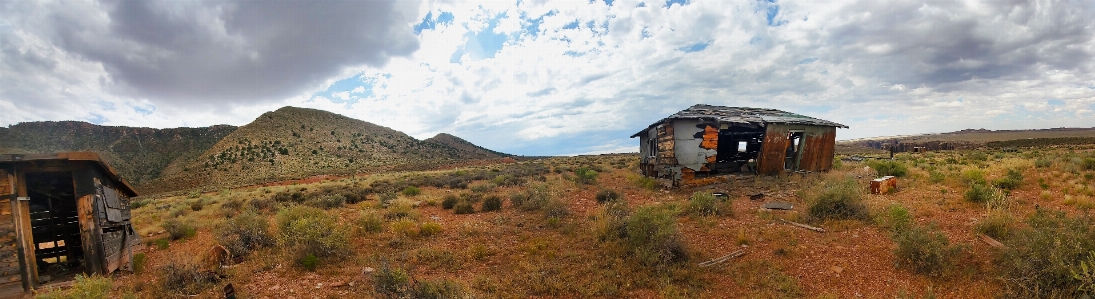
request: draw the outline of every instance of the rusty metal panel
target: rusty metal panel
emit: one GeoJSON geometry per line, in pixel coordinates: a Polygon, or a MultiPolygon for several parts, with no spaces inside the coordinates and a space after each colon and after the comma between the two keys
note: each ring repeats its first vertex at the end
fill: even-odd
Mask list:
{"type": "Polygon", "coordinates": [[[799,170],[816,171],[826,171],[830,169],[834,155],[835,141],[835,128],[829,127],[807,127],[806,133],[804,138],[805,146],[799,164],[799,170]]]}
{"type": "Polygon", "coordinates": [[[788,138],[789,130],[788,126],[779,124],[768,124],[758,161],[757,172],[760,174],[774,175],[782,172],[784,168],[785,157],[789,139],[788,138]]]}

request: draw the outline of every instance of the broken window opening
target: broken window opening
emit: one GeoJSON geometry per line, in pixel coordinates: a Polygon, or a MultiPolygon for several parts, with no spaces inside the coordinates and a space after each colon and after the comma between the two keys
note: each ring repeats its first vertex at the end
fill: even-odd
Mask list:
{"type": "Polygon", "coordinates": [[[54,265],[63,265],[62,269],[73,269],[81,266],[79,261],[83,259],[83,255],[73,179],[70,172],[26,173],[27,190],[30,198],[29,207],[32,236],[35,246],[35,252],[36,262],[41,273],[54,265]]]}
{"type": "Polygon", "coordinates": [[[764,137],[765,128],[759,127],[757,128],[730,126],[725,129],[718,130],[718,143],[715,163],[710,163],[708,167],[712,170],[712,174],[735,173],[747,172],[748,173],[755,172],[758,156],[761,150],[764,137]]]}

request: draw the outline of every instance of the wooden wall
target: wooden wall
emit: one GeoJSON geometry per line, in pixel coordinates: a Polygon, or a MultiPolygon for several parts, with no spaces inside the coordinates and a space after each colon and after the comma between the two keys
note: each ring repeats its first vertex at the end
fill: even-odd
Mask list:
{"type": "Polygon", "coordinates": [[[20,266],[19,260],[17,255],[18,249],[14,222],[12,216],[12,201],[11,196],[15,191],[12,185],[10,176],[6,171],[0,170],[0,286],[5,286],[19,284],[21,283],[20,266]]]}

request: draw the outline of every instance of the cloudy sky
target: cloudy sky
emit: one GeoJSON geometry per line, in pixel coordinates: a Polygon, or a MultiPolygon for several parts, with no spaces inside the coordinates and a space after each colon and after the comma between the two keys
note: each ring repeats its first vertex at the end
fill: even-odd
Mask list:
{"type": "Polygon", "coordinates": [[[67,0],[63,1],[0,1],[0,127],[28,121],[79,120],[98,124],[167,128],[223,124],[244,125],[263,113],[286,105],[322,109],[400,130],[421,139],[444,131],[496,150],[523,155],[546,155],[636,151],[638,141],[627,137],[656,120],[697,103],[776,108],[842,123],[852,128],[838,130],[838,139],[960,130],[968,128],[1009,129],[1095,126],[1095,1],[876,1],[872,0],[794,1],[664,0],[520,1],[213,1],[67,0]]]}

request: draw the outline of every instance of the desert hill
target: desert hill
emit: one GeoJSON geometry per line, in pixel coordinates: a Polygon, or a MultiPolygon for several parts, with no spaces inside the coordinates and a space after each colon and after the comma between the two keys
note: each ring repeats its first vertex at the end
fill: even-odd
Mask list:
{"type": "Polygon", "coordinates": [[[91,151],[99,153],[142,193],[155,193],[194,188],[222,188],[323,174],[343,174],[367,171],[398,169],[419,169],[467,160],[501,158],[507,155],[483,148],[449,134],[441,134],[425,141],[416,139],[404,133],[385,127],[321,110],[285,107],[274,111],[265,113],[247,125],[240,127],[221,125],[211,127],[162,129],[103,126],[77,121],[23,123],[0,129],[0,153],[40,153],[70,151],[91,151]]]}
{"type": "Polygon", "coordinates": [[[235,126],[223,125],[195,128],[174,128],[162,129],[116,126],[102,126],[80,121],[46,121],[20,123],[7,128],[0,128],[0,153],[43,153],[69,151],[92,151],[98,153],[121,173],[131,183],[138,185],[159,177],[167,166],[177,161],[192,159],[203,153],[226,136],[236,130],[235,126]]]}
{"type": "Polygon", "coordinates": [[[455,149],[467,155],[471,155],[475,158],[485,159],[502,157],[510,155],[490,150],[474,144],[461,138],[445,133],[440,133],[423,141],[425,142],[444,145],[455,149]]]}
{"type": "Polygon", "coordinates": [[[213,186],[226,187],[320,174],[339,174],[388,169],[395,167],[418,168],[472,159],[499,158],[503,156],[454,137],[453,140],[463,141],[459,148],[440,142],[430,142],[419,140],[396,130],[322,110],[291,107],[286,107],[265,113],[249,124],[240,127],[194,159],[177,161],[168,167],[161,178],[149,189],[155,191],[185,189],[198,186],[213,186]]]}

